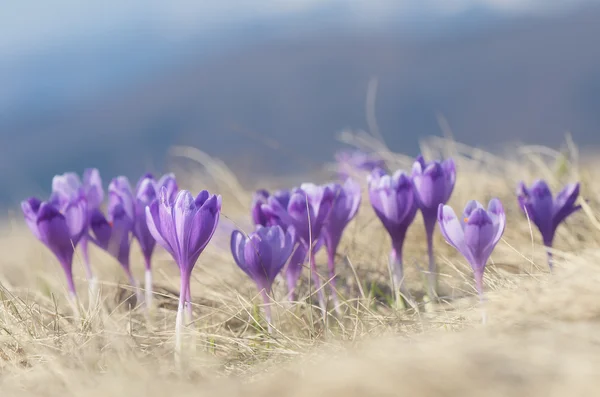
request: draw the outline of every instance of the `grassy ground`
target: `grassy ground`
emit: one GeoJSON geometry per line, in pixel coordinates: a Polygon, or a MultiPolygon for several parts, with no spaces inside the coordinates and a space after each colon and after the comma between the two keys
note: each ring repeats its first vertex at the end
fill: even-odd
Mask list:
{"type": "MultiPolygon", "coordinates": [[[[600,183],[593,177],[597,163],[581,160],[572,146],[562,155],[543,148],[523,147],[502,158],[446,141],[431,141],[423,150],[427,158],[454,155],[458,170],[457,185],[450,204],[460,211],[469,198],[485,202],[499,196],[507,211],[507,229],[486,270],[485,287],[488,299],[483,307],[478,303],[467,263],[437,235],[435,240],[442,304],[424,303],[421,267],[427,262],[423,225],[419,216],[409,231],[405,255],[408,287],[420,303],[419,310],[400,312],[391,309],[387,263],[389,241],[369,205],[366,191],[359,215],[346,232],[339,255],[339,292],[343,299],[343,317],[329,316],[324,325],[312,298],[307,268],[298,302],[286,302],[284,281],[279,279],[275,288],[275,334],[266,335],[260,300],[251,282],[236,267],[228,251],[228,236],[235,224],[249,231],[248,210],[251,195],[222,164],[192,149],[176,148],[173,155],[187,157],[176,172],[184,187],[194,191],[206,187],[223,195],[223,222],[209,249],[201,256],[193,275],[194,322],[186,331],[183,368],[176,367],[173,357],[173,337],[178,279],[177,269],[163,251],[157,251],[154,261],[158,308],[149,321],[141,308],[127,311],[125,278],[115,261],[98,250],[93,250],[93,265],[102,283],[102,304],[89,308],[80,257],[76,259],[75,270],[84,313],[81,319],[74,318],[67,301],[60,265],[26,228],[18,211],[4,225],[0,248],[0,396],[163,396],[167,395],[226,396],[366,396],[563,396],[594,394],[600,384],[597,376],[600,365],[600,303],[599,242],[600,183]],[[582,180],[582,196],[590,201],[560,228],[556,240],[556,272],[549,274],[538,234],[518,210],[514,193],[518,180],[529,182],[538,177],[547,178],[556,190],[563,182],[582,180]],[[486,310],[487,324],[482,324],[482,310],[486,310]]],[[[410,157],[384,153],[392,167],[410,169],[410,157]]],[[[142,280],[142,262],[136,246],[132,255],[134,271],[142,280]]],[[[353,136],[355,143],[373,147],[379,144],[362,136],[353,136]]],[[[318,256],[320,267],[325,274],[324,257],[318,256]]]]}

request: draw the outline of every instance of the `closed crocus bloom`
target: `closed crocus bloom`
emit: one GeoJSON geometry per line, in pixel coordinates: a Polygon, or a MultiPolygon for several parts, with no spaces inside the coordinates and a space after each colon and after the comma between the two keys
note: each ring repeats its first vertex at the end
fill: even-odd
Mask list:
{"type": "MultiPolygon", "coordinates": [[[[272,196],[268,200],[268,204],[261,206],[264,210],[277,216],[287,227],[299,243],[303,245],[309,257],[315,287],[318,291],[320,306],[325,317],[326,314],[326,305],[324,293],[320,287],[321,283],[317,270],[314,255],[323,243],[321,233],[326,220],[330,213],[334,198],[334,191],[327,185],[322,186],[304,182],[300,187],[292,190],[287,207],[283,206],[282,200],[272,196]]],[[[299,268],[303,263],[295,263],[293,268],[291,260],[287,272],[289,287],[293,283],[294,287],[289,292],[293,295],[298,278],[292,281],[293,275],[299,277],[300,273],[299,268]]],[[[299,255],[303,251],[296,251],[299,255]]]]}
{"type": "Polygon", "coordinates": [[[486,264],[492,252],[504,233],[506,222],[506,216],[501,202],[497,199],[493,199],[489,202],[487,210],[477,201],[470,201],[466,206],[460,220],[456,215],[452,208],[446,205],[440,205],[438,211],[438,220],[442,234],[447,242],[459,251],[471,265],[476,283],[476,288],[481,298],[483,298],[483,276],[486,264]]]}
{"type": "Polygon", "coordinates": [[[60,211],[52,202],[42,202],[36,198],[30,198],[22,203],[21,205],[27,225],[35,236],[52,251],[60,263],[66,276],[68,288],[71,299],[76,300],[76,292],[72,272],[72,265],[74,250],[85,231],[87,220],[87,205],[85,197],[81,196],[72,200],[60,211]]]}
{"type": "MultiPolygon", "coordinates": [[[[552,248],[555,233],[558,227],[567,217],[582,208],[575,204],[579,196],[580,187],[579,183],[571,184],[564,187],[554,199],[550,189],[546,182],[542,180],[537,180],[532,184],[531,188],[527,188],[523,182],[520,183],[517,192],[518,199],[520,207],[537,227],[541,233],[544,245],[549,248],[552,248]]],[[[548,251],[549,266],[552,270],[552,259],[550,251],[548,251]]]]}
{"type": "Polygon", "coordinates": [[[81,248],[83,259],[85,272],[90,284],[90,294],[93,298],[95,294],[96,282],[90,263],[88,251],[88,230],[90,217],[93,211],[99,208],[103,201],[104,195],[101,178],[98,170],[94,168],[89,168],[84,170],[83,179],[83,183],[77,174],[70,172],[55,176],[52,181],[52,193],[50,201],[60,209],[68,205],[72,201],[83,195],[86,198],[88,215],[86,219],[85,230],[79,244],[81,248]]]}
{"type": "Polygon", "coordinates": [[[90,240],[117,260],[125,272],[129,281],[136,291],[136,296],[140,302],[141,298],[138,284],[131,271],[130,262],[131,235],[133,231],[135,219],[135,214],[134,197],[128,179],[124,177],[118,177],[113,179],[109,185],[108,192],[108,199],[107,214],[106,218],[100,209],[95,209],[90,216],[90,229],[91,231],[90,240]]]}
{"type": "Polygon", "coordinates": [[[455,185],[456,177],[456,170],[454,161],[451,158],[441,162],[437,161],[426,163],[423,156],[418,156],[413,166],[412,174],[417,202],[422,214],[427,236],[429,267],[430,294],[432,298],[436,295],[437,276],[433,250],[433,238],[438,208],[440,204],[446,204],[452,193],[455,185]]]}
{"type": "Polygon", "coordinates": [[[236,264],[254,281],[262,295],[265,305],[265,311],[270,333],[272,323],[269,294],[271,293],[273,282],[291,255],[294,243],[291,235],[283,231],[283,229],[278,225],[267,227],[258,226],[255,232],[251,233],[248,237],[238,230],[234,231],[231,236],[231,250],[236,264]]]}
{"type": "Polygon", "coordinates": [[[408,292],[404,286],[403,280],[404,276],[402,258],[403,246],[408,228],[416,216],[417,207],[413,183],[410,177],[400,170],[396,171],[392,176],[388,175],[381,169],[375,169],[368,178],[369,194],[370,202],[376,214],[391,237],[392,247],[389,264],[393,279],[397,307],[404,307],[404,301],[402,295],[408,296],[408,292]]]}
{"type": "Polygon", "coordinates": [[[145,266],[145,302],[148,310],[152,309],[152,301],[153,295],[151,259],[156,243],[147,226],[145,208],[152,202],[157,199],[159,190],[163,185],[167,189],[169,200],[174,200],[174,195],[178,189],[175,179],[173,174],[165,174],[157,183],[152,174],[147,173],[139,180],[136,187],[134,208],[135,206],[135,217],[133,230],[133,234],[140,246],[144,258],[145,266]]]}
{"type": "Polygon", "coordinates": [[[169,252],[177,264],[180,270],[181,285],[176,325],[176,351],[179,352],[181,347],[181,328],[183,324],[184,305],[188,307],[188,314],[191,318],[190,283],[191,273],[199,257],[211,239],[216,229],[220,215],[222,198],[207,191],[201,191],[195,199],[189,191],[183,190],[179,191],[174,201],[170,201],[168,189],[163,186],[160,191],[158,200],[153,201],[146,209],[146,217],[149,230],[159,245],[169,252]]]}
{"type": "Polygon", "coordinates": [[[322,235],[324,243],[327,249],[330,285],[336,310],[340,311],[337,297],[336,286],[335,258],[337,251],[343,232],[348,224],[357,215],[361,200],[361,192],[360,185],[349,177],[343,185],[337,184],[330,184],[329,188],[333,191],[334,199],[332,207],[323,227],[322,235]]]}

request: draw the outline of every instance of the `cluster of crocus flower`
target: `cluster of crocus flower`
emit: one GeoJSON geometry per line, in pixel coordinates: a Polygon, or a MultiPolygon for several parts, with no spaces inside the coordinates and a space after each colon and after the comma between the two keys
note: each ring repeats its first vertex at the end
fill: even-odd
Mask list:
{"type": "MultiPolygon", "coordinates": [[[[287,261],[286,275],[290,299],[295,299],[295,291],[305,263],[308,257],[313,281],[323,315],[326,316],[326,301],[315,259],[315,254],[322,246],[326,247],[328,257],[329,285],[335,309],[339,312],[339,302],[336,287],[335,257],[343,232],[347,225],[355,216],[359,208],[361,196],[360,185],[348,177],[343,184],[333,183],[322,185],[306,183],[289,191],[280,190],[271,194],[265,190],[260,190],[255,193],[252,205],[252,219],[257,229],[257,233],[265,227],[279,226],[283,232],[289,234],[292,242],[292,249],[282,264],[277,263],[277,272],[272,273],[274,278],[287,261]]],[[[260,287],[261,283],[245,267],[236,259],[238,264],[260,287]]],[[[237,231],[232,236],[232,251],[236,257],[234,249],[234,238],[238,240],[241,232],[237,231]]],[[[273,269],[274,264],[268,268],[273,269]]]]}
{"type": "Polygon", "coordinates": [[[22,209],[27,223],[32,231],[57,257],[65,272],[70,295],[75,300],[76,294],[72,271],[72,262],[75,249],[80,242],[85,271],[89,282],[90,295],[94,299],[96,292],[96,281],[89,258],[88,242],[92,242],[115,258],[122,267],[140,299],[137,283],[130,269],[130,250],[133,235],[139,242],[146,262],[146,303],[150,307],[152,294],[151,257],[155,242],[146,225],[144,208],[156,198],[156,190],[164,186],[172,197],[178,190],[173,174],[164,175],[158,182],[149,174],[142,177],[134,193],[126,177],[121,176],[113,179],[108,186],[108,201],[105,215],[101,207],[104,200],[104,192],[100,175],[97,169],[85,169],[82,181],[76,173],[70,173],[54,176],[52,183],[52,194],[47,202],[32,197],[22,203],[22,209]]]}
{"type": "MultiPolygon", "coordinates": [[[[138,241],[145,264],[145,301],[148,308],[152,306],[152,256],[157,244],[170,254],[180,270],[180,292],[176,323],[176,353],[181,350],[181,333],[185,316],[190,320],[192,315],[190,281],[193,268],[215,232],[219,221],[222,197],[202,190],[195,198],[189,191],[179,189],[173,174],[164,175],[158,182],[151,174],[143,175],[133,190],[126,176],[115,177],[108,185],[106,210],[102,209],[105,196],[98,169],[86,169],[81,180],[75,172],[54,176],[50,198],[45,201],[32,197],[22,202],[22,209],[27,224],[35,236],[56,256],[66,275],[68,292],[73,304],[77,301],[72,265],[75,249],[80,244],[86,276],[90,284],[90,293],[95,293],[96,280],[89,260],[88,243],[91,242],[111,255],[118,261],[141,300],[138,285],[130,267],[130,250],[133,239],[138,241]]],[[[247,235],[238,229],[232,232],[230,246],[234,261],[254,282],[263,298],[268,329],[272,332],[271,298],[274,281],[284,268],[290,299],[295,300],[296,290],[304,265],[308,260],[314,286],[324,318],[327,313],[327,300],[314,256],[322,246],[327,250],[328,284],[336,311],[340,310],[336,280],[336,255],[345,229],[356,215],[361,203],[361,186],[346,174],[343,182],[319,185],[306,183],[292,189],[273,192],[258,190],[254,196],[250,215],[256,228],[247,235]]],[[[371,170],[367,178],[370,204],[391,239],[389,266],[397,307],[406,307],[406,302],[413,303],[404,282],[403,251],[406,235],[419,210],[422,214],[427,238],[429,293],[436,297],[436,268],[433,247],[433,235],[437,223],[446,242],[455,248],[472,266],[477,293],[483,300],[483,277],[486,264],[506,229],[506,216],[502,203],[494,197],[486,208],[477,201],[468,201],[460,218],[448,204],[456,179],[456,168],[453,160],[427,162],[419,155],[409,174],[399,170],[390,175],[375,162],[357,167],[371,170]]],[[[557,226],[578,209],[579,184],[569,184],[554,198],[546,182],[538,180],[529,188],[521,181],[517,191],[519,207],[537,227],[548,250],[549,265],[552,270],[551,250],[557,226]]]]}

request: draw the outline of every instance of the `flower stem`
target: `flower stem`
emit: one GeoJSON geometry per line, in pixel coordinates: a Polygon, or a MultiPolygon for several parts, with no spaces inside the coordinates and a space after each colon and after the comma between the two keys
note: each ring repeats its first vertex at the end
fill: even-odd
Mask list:
{"type": "Polygon", "coordinates": [[[151,269],[147,268],[146,267],[145,274],[145,300],[147,311],[150,312],[153,310],[153,286],[152,273],[151,269]]]}
{"type": "Polygon", "coordinates": [[[331,295],[335,310],[338,315],[341,315],[341,309],[337,292],[336,273],[335,269],[335,265],[336,247],[327,247],[328,261],[329,278],[331,293],[331,295]]]}
{"type": "Polygon", "coordinates": [[[431,214],[424,211],[423,216],[427,239],[428,255],[428,292],[429,298],[434,302],[437,298],[437,271],[434,254],[433,245],[433,238],[436,222],[436,214],[431,214]]]}
{"type": "Polygon", "coordinates": [[[186,316],[186,322],[191,323],[193,319],[193,311],[191,297],[191,291],[190,280],[191,276],[189,273],[187,276],[187,281],[188,279],[185,295],[185,300],[186,316]]]}
{"type": "Polygon", "coordinates": [[[94,277],[89,258],[88,243],[90,242],[85,234],[81,238],[79,244],[81,246],[81,250],[83,259],[84,269],[86,274],[86,278],[89,280],[93,279],[94,277]]]}
{"type": "Polygon", "coordinates": [[[391,273],[392,273],[393,288],[397,309],[406,309],[406,299],[409,299],[410,294],[404,283],[403,260],[403,246],[405,237],[404,232],[392,241],[392,250],[390,254],[389,264],[391,273]]]}
{"type": "Polygon", "coordinates": [[[263,300],[264,304],[265,316],[267,323],[268,329],[268,333],[272,335],[272,320],[271,303],[269,294],[265,288],[261,288],[261,293],[263,300]]]}
{"type": "Polygon", "coordinates": [[[486,324],[487,320],[487,314],[486,310],[484,306],[485,298],[483,289],[483,285],[484,265],[480,268],[474,269],[475,286],[478,294],[481,307],[482,319],[482,324],[486,324]]]}
{"type": "Polygon", "coordinates": [[[553,256],[551,251],[552,249],[553,244],[551,240],[549,241],[544,241],[544,244],[546,248],[547,255],[549,268],[551,273],[553,270],[553,256]]]}
{"type": "Polygon", "coordinates": [[[310,248],[310,266],[313,280],[315,289],[318,295],[319,305],[321,309],[324,323],[326,320],[326,313],[327,315],[326,303],[323,289],[321,287],[321,282],[318,274],[315,257],[314,250],[310,248]]]}
{"type": "Polygon", "coordinates": [[[127,276],[130,284],[133,288],[136,296],[136,306],[140,304],[142,301],[143,297],[137,281],[133,275],[131,271],[129,266],[127,265],[128,266],[123,266],[127,276]]]}
{"type": "Polygon", "coordinates": [[[175,347],[174,356],[177,367],[181,367],[182,361],[182,343],[183,337],[182,335],[184,319],[184,308],[188,283],[184,274],[181,274],[181,280],[180,293],[177,314],[176,318],[175,333],[175,347]]]}

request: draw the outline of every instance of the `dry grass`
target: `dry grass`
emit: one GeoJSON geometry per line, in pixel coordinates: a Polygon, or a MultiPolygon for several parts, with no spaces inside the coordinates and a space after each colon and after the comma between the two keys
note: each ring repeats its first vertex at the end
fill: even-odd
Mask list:
{"type": "MultiPolygon", "coordinates": [[[[300,302],[287,303],[282,279],[276,284],[275,335],[268,336],[254,287],[235,266],[228,251],[228,235],[235,224],[247,230],[250,197],[224,165],[193,149],[175,148],[172,154],[189,158],[179,164],[178,176],[185,188],[196,190],[206,187],[223,195],[225,217],[211,247],[201,256],[193,275],[194,323],[187,329],[184,367],[178,370],[173,361],[173,334],[178,277],[175,265],[160,250],[155,256],[158,308],[149,322],[141,308],[129,311],[123,301],[122,273],[113,259],[94,249],[92,263],[102,281],[102,304],[87,310],[81,319],[74,319],[67,303],[61,270],[51,255],[26,229],[18,213],[6,223],[0,243],[0,365],[0,396],[162,396],[166,395],[289,396],[399,396],[538,396],[593,395],[600,384],[595,376],[600,364],[600,335],[596,330],[600,316],[599,230],[598,223],[600,184],[593,177],[597,162],[582,162],[571,145],[566,157],[543,148],[521,148],[509,156],[499,157],[450,142],[435,140],[422,149],[428,157],[455,156],[459,176],[451,204],[460,210],[469,198],[485,202],[496,195],[505,203],[508,220],[507,230],[488,267],[485,280],[488,300],[483,308],[477,303],[467,263],[437,236],[435,241],[444,303],[434,305],[423,301],[420,267],[425,263],[424,232],[420,218],[410,229],[405,254],[408,285],[421,304],[416,311],[397,312],[388,307],[389,283],[386,262],[390,243],[365,199],[358,218],[348,228],[340,252],[339,268],[344,317],[330,316],[324,326],[312,299],[308,273],[304,279],[300,302]],[[516,182],[544,176],[556,187],[567,181],[582,180],[582,195],[589,200],[585,208],[559,229],[556,248],[556,272],[550,276],[538,235],[518,211],[514,194],[516,182]],[[486,311],[488,323],[481,325],[482,309],[486,311]]],[[[87,308],[86,285],[79,262],[75,266],[83,308],[87,308]]],[[[396,167],[409,168],[411,159],[385,151],[386,159],[396,167]]],[[[380,144],[364,135],[345,136],[346,140],[382,150],[380,144]]],[[[142,268],[139,252],[133,251],[134,270],[141,276],[142,268]]]]}

